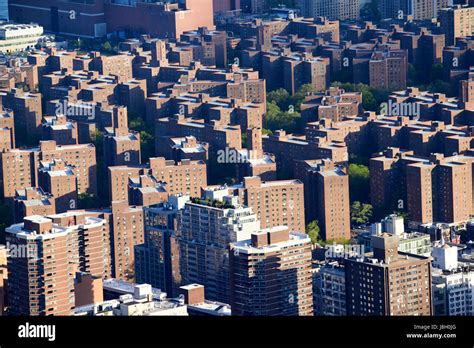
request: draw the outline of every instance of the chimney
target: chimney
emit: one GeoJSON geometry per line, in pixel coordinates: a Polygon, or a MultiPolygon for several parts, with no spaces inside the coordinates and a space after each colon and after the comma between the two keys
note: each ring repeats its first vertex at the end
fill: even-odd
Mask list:
{"type": "Polygon", "coordinates": [[[287,226],[279,226],[269,229],[263,230],[259,232],[253,233],[251,235],[251,245],[256,248],[260,248],[278,243],[284,242],[289,240],[289,230],[287,226]]]}
{"type": "Polygon", "coordinates": [[[27,217],[23,219],[24,223],[24,228],[26,231],[35,232],[39,234],[45,234],[51,232],[53,225],[53,223],[51,219],[45,218],[37,219],[34,217],[27,217]]]}
{"type": "Polygon", "coordinates": [[[183,286],[179,288],[182,295],[183,294],[185,298],[185,303],[189,305],[193,305],[203,303],[205,302],[205,295],[204,286],[197,284],[192,284],[184,286],[183,286]]]}
{"type": "Polygon", "coordinates": [[[434,153],[430,154],[430,162],[434,164],[440,164],[444,158],[444,155],[441,153],[434,153]]]}
{"type": "Polygon", "coordinates": [[[113,127],[116,129],[127,129],[128,131],[128,115],[127,108],[123,106],[114,106],[112,110],[113,123],[113,127]]]}
{"type": "Polygon", "coordinates": [[[382,260],[386,263],[397,260],[398,258],[398,245],[399,237],[388,233],[384,233],[380,235],[373,235],[371,238],[371,246],[372,244],[374,258],[379,259],[377,260],[382,260]]]}
{"type": "Polygon", "coordinates": [[[30,200],[36,198],[38,196],[38,192],[36,188],[29,187],[31,188],[25,188],[25,196],[26,200],[30,200]]]}
{"type": "Polygon", "coordinates": [[[261,179],[259,176],[254,176],[250,177],[244,177],[244,183],[243,183],[245,188],[256,187],[261,187],[262,180],[261,179]]]}
{"type": "Polygon", "coordinates": [[[166,159],[163,157],[155,157],[149,159],[149,167],[151,170],[152,175],[154,172],[166,167],[166,159]]]}
{"type": "Polygon", "coordinates": [[[266,232],[258,232],[256,233],[252,233],[251,236],[251,245],[256,248],[261,248],[268,245],[268,237],[266,232]]]}
{"type": "Polygon", "coordinates": [[[248,128],[247,131],[247,146],[249,150],[250,152],[251,150],[251,158],[262,158],[263,156],[262,134],[262,130],[258,127],[253,127],[255,128],[248,128]]]}
{"type": "Polygon", "coordinates": [[[47,140],[49,141],[40,141],[40,150],[41,152],[48,151],[55,151],[56,149],[56,141],[52,140],[47,140]]]}
{"type": "Polygon", "coordinates": [[[270,245],[287,241],[289,240],[289,231],[288,227],[284,226],[279,226],[281,227],[277,227],[273,228],[267,232],[268,240],[268,244],[270,245]]]}

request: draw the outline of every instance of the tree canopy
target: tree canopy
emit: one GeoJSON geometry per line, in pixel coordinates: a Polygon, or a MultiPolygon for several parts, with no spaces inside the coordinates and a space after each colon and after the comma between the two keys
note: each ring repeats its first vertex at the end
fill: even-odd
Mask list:
{"type": "Polygon", "coordinates": [[[268,103],[267,108],[267,112],[265,118],[265,128],[271,131],[274,131],[282,129],[289,133],[294,133],[298,131],[301,118],[301,114],[297,112],[283,111],[275,104],[273,103],[268,103]]]}
{"type": "Polygon", "coordinates": [[[78,196],[78,205],[80,209],[89,209],[100,208],[100,201],[95,195],[88,193],[83,192],[85,193],[80,193],[78,196]]]}
{"type": "Polygon", "coordinates": [[[349,170],[348,172],[349,176],[349,180],[350,196],[351,201],[357,201],[368,202],[370,191],[370,172],[368,167],[362,164],[351,163],[349,166],[349,170]]]}
{"type": "Polygon", "coordinates": [[[376,89],[365,84],[361,83],[356,84],[352,83],[343,83],[336,81],[331,84],[331,86],[341,88],[348,92],[362,92],[362,106],[364,110],[369,111],[378,111],[380,104],[387,101],[390,93],[387,91],[376,89]]]}
{"type": "Polygon", "coordinates": [[[362,203],[358,201],[356,201],[352,203],[351,208],[351,222],[354,224],[364,224],[369,222],[371,218],[373,213],[373,206],[367,203],[362,203]]]}
{"type": "Polygon", "coordinates": [[[280,109],[287,109],[290,96],[287,90],[281,88],[276,90],[272,91],[267,94],[267,100],[269,103],[273,103],[277,105],[280,109]]]}
{"type": "Polygon", "coordinates": [[[362,6],[360,13],[361,19],[365,20],[366,21],[371,21],[375,23],[379,22],[382,18],[381,12],[380,9],[380,0],[373,0],[369,3],[366,3],[366,4],[362,6]]]}
{"type": "Polygon", "coordinates": [[[129,113],[129,128],[140,133],[140,137],[141,159],[143,163],[148,161],[150,157],[153,157],[155,153],[155,147],[153,134],[154,130],[152,126],[147,125],[143,118],[139,114],[135,113],[129,113]]]}
{"type": "Polygon", "coordinates": [[[306,228],[306,232],[310,238],[313,245],[317,243],[319,239],[320,229],[320,228],[316,219],[308,224],[306,228]]]}
{"type": "Polygon", "coordinates": [[[301,120],[300,107],[306,96],[314,91],[314,87],[309,84],[305,84],[292,96],[284,89],[279,89],[269,92],[267,98],[268,99],[267,106],[267,110],[264,122],[265,128],[271,131],[274,131],[282,129],[289,133],[298,133],[301,129],[301,120]]]}

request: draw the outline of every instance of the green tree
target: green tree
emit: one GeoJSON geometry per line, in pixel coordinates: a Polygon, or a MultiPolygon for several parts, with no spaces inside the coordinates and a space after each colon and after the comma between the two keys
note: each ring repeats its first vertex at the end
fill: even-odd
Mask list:
{"type": "Polygon", "coordinates": [[[290,96],[287,90],[286,90],[282,88],[275,90],[268,93],[267,97],[267,101],[275,104],[281,109],[287,109],[288,107],[289,100],[290,96]]]}
{"type": "Polygon", "coordinates": [[[360,164],[351,163],[349,166],[349,172],[348,170],[349,178],[350,198],[352,202],[357,201],[368,202],[368,198],[370,193],[370,172],[368,167],[364,165],[360,164]]]}
{"type": "Polygon", "coordinates": [[[417,84],[418,78],[417,70],[412,63],[408,63],[407,70],[407,84],[410,86],[414,86],[417,84]]]}
{"type": "Polygon", "coordinates": [[[293,133],[297,131],[301,117],[299,113],[295,111],[293,112],[290,111],[284,112],[274,103],[267,103],[267,112],[265,118],[265,128],[274,131],[282,129],[289,133],[293,133]]]}
{"type": "Polygon", "coordinates": [[[139,117],[131,119],[130,120],[129,125],[129,129],[140,132],[141,131],[146,130],[146,125],[143,119],[139,117]]]}
{"type": "Polygon", "coordinates": [[[281,114],[281,110],[276,103],[270,102],[268,103],[267,104],[267,108],[266,115],[265,113],[266,118],[271,117],[277,117],[280,112],[281,114]]]}
{"type": "Polygon", "coordinates": [[[319,238],[320,230],[320,228],[317,220],[315,220],[311,222],[306,226],[306,232],[310,238],[313,245],[316,244],[319,238]]]}
{"type": "Polygon", "coordinates": [[[97,129],[93,130],[95,131],[91,131],[90,135],[90,139],[91,141],[96,147],[101,146],[103,138],[103,134],[97,129]]]}
{"type": "Polygon", "coordinates": [[[107,53],[113,51],[113,49],[111,43],[108,41],[107,41],[103,43],[101,47],[102,49],[102,51],[107,52],[107,53]]]}
{"type": "Polygon", "coordinates": [[[438,79],[430,83],[426,88],[429,91],[433,93],[440,93],[448,95],[452,94],[451,93],[451,88],[450,84],[442,80],[438,79]]]}
{"type": "Polygon", "coordinates": [[[328,240],[323,243],[322,242],[323,246],[327,245],[331,245],[335,244],[340,245],[349,245],[350,243],[350,239],[340,238],[338,239],[334,239],[328,240]]]}
{"type": "Polygon", "coordinates": [[[90,209],[99,208],[100,206],[100,202],[96,196],[92,194],[88,193],[84,192],[86,193],[80,193],[78,196],[78,205],[80,209],[90,209]]]}
{"type": "Polygon", "coordinates": [[[373,209],[372,205],[366,203],[362,203],[358,201],[356,201],[352,203],[351,208],[351,222],[354,224],[364,224],[370,221],[370,217],[371,218],[373,213],[373,209]]]}
{"type": "Polygon", "coordinates": [[[398,216],[402,217],[406,223],[409,219],[409,214],[406,210],[402,210],[398,209],[400,210],[396,210],[394,213],[398,216]]]}
{"type": "Polygon", "coordinates": [[[382,18],[382,16],[380,10],[380,0],[372,0],[371,2],[364,5],[361,9],[360,16],[361,14],[361,19],[365,20],[366,21],[379,22],[382,18]]]}
{"type": "Polygon", "coordinates": [[[314,86],[310,84],[305,84],[300,87],[300,89],[290,98],[291,100],[291,105],[293,105],[295,110],[299,111],[302,103],[306,97],[308,95],[314,92],[315,92],[314,86]]]}
{"type": "Polygon", "coordinates": [[[370,90],[375,100],[375,104],[373,109],[367,109],[365,110],[374,111],[378,111],[379,109],[380,104],[387,101],[391,93],[389,91],[371,88],[370,90]]]}
{"type": "Polygon", "coordinates": [[[376,111],[378,107],[379,104],[377,102],[373,94],[370,90],[364,90],[362,96],[362,105],[364,109],[364,110],[371,111],[376,111]]]}
{"type": "Polygon", "coordinates": [[[141,157],[142,163],[144,163],[148,162],[150,158],[154,156],[155,152],[154,143],[154,138],[148,131],[144,130],[140,132],[140,139],[141,157]]]}
{"type": "Polygon", "coordinates": [[[246,133],[242,133],[241,135],[242,147],[245,148],[247,147],[247,135],[246,133]]]}
{"type": "Polygon", "coordinates": [[[432,81],[439,80],[443,80],[444,70],[443,64],[438,64],[440,63],[432,65],[430,73],[430,80],[432,81]]]}
{"type": "Polygon", "coordinates": [[[148,125],[144,120],[140,114],[131,112],[129,115],[129,129],[140,133],[141,160],[144,163],[148,161],[150,157],[153,157],[155,153],[155,147],[153,134],[154,130],[152,125],[148,125]]]}
{"type": "Polygon", "coordinates": [[[284,89],[278,89],[268,93],[267,111],[264,120],[265,128],[271,131],[274,131],[282,129],[289,133],[298,133],[301,129],[301,116],[300,111],[301,105],[307,95],[314,92],[314,87],[310,84],[305,84],[292,96],[284,89]]]}

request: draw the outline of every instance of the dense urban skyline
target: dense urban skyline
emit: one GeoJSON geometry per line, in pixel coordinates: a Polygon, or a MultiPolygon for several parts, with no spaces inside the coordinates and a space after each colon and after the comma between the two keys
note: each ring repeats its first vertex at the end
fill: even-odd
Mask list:
{"type": "Polygon", "coordinates": [[[7,316],[145,316],[158,315],[197,316],[474,316],[474,254],[474,5],[472,1],[307,0],[285,1],[249,0],[188,0],[157,2],[142,0],[8,0],[8,21],[0,23],[0,314],[7,316]]]}

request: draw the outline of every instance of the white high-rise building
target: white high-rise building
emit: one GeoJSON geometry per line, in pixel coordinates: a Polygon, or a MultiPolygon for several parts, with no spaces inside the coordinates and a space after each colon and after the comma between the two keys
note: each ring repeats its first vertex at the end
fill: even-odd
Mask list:
{"type": "Polygon", "coordinates": [[[450,271],[442,271],[438,269],[434,269],[432,276],[433,301],[434,313],[437,317],[439,315],[460,316],[470,316],[474,315],[473,307],[474,307],[473,295],[474,289],[474,271],[466,266],[450,271]]]}
{"type": "Polygon", "coordinates": [[[212,192],[210,191],[205,194],[203,199],[193,199],[185,204],[184,208],[178,212],[178,223],[176,233],[176,239],[179,246],[179,264],[181,279],[181,284],[199,283],[205,286],[206,297],[211,300],[229,303],[230,298],[229,279],[229,244],[252,238],[251,234],[260,230],[260,222],[250,208],[238,204],[236,197],[219,195],[219,191],[212,192]]]}

